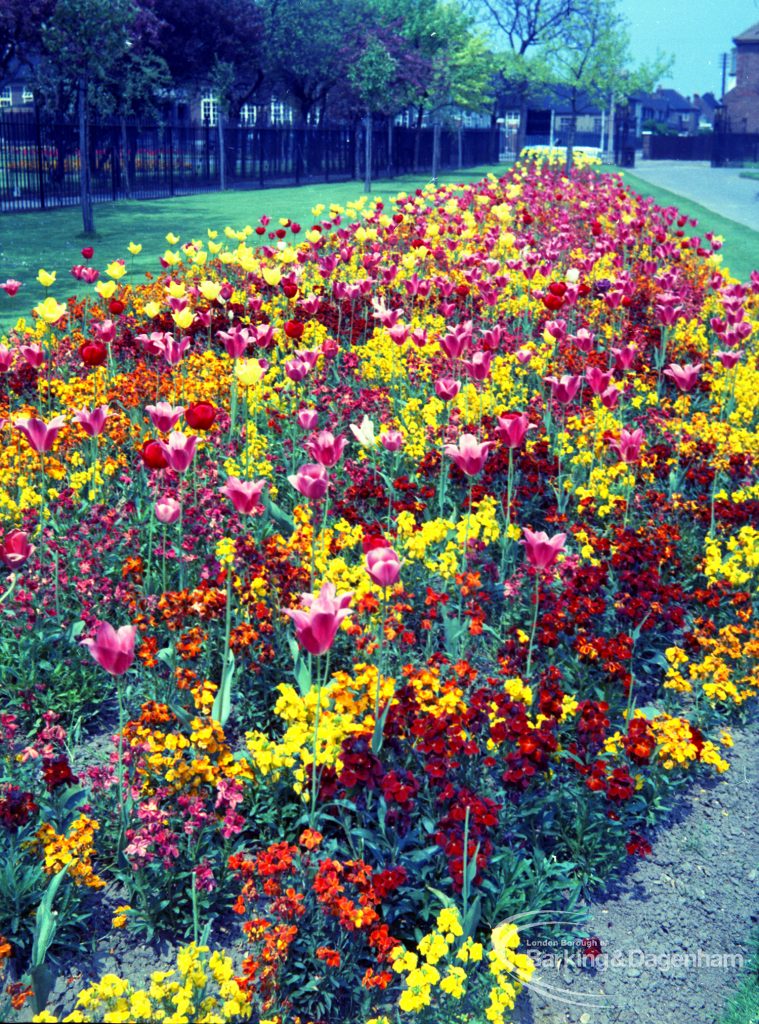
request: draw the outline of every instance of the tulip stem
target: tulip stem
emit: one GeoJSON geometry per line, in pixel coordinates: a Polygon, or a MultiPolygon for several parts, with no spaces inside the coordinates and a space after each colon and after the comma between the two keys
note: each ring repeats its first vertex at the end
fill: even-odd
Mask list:
{"type": "MultiPolygon", "coordinates": [[[[320,721],[321,707],[322,676],[320,666],[317,670],[316,705],[314,725],[312,766],[311,783],[311,804],[309,818],[309,827],[313,829],[316,821],[316,807],[318,787],[318,766],[317,761],[318,733],[320,721]]],[[[329,652],[328,650],[324,677],[325,681],[329,678],[329,652]]]]}
{"type": "Polygon", "coordinates": [[[513,448],[509,446],[509,455],[507,485],[507,499],[506,522],[504,541],[502,552],[500,572],[502,580],[505,575],[505,568],[508,551],[511,542],[509,534],[511,523],[511,515],[513,495],[514,477],[513,448]]]}
{"type": "Polygon", "coordinates": [[[539,590],[540,576],[536,570],[535,576],[534,607],[526,668],[526,677],[528,681],[531,675],[533,649],[538,619],[539,599],[539,590]]]}
{"type": "Polygon", "coordinates": [[[381,718],[380,709],[381,692],[384,667],[385,614],[386,608],[386,588],[383,586],[380,604],[379,634],[378,670],[375,694],[374,717],[374,727],[372,743],[372,753],[376,756],[381,751],[384,729],[384,723],[381,718]]]}

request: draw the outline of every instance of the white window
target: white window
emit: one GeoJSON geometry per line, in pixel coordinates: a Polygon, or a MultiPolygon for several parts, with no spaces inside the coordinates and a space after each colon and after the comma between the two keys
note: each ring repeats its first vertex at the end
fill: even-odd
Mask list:
{"type": "Polygon", "coordinates": [[[256,109],[254,105],[245,103],[240,109],[239,116],[239,124],[245,126],[253,126],[256,122],[256,109]]]}
{"type": "Polygon", "coordinates": [[[32,90],[24,85],[22,93],[22,104],[30,104],[34,102],[34,94],[32,90]]]}
{"type": "Polygon", "coordinates": [[[205,124],[212,126],[217,126],[219,108],[218,99],[214,94],[209,92],[203,95],[201,99],[201,121],[205,124]]]}
{"type": "Polygon", "coordinates": [[[270,120],[272,125],[279,125],[292,124],[293,120],[293,113],[291,108],[287,105],[280,101],[272,100],[270,112],[270,120]]]}
{"type": "Polygon", "coordinates": [[[12,87],[10,85],[3,87],[0,91],[0,108],[5,108],[13,106],[13,98],[12,87]]]}

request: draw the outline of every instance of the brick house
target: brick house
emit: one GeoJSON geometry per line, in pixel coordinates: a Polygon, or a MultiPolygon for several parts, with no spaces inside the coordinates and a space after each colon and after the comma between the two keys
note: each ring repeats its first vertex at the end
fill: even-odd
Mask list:
{"type": "Polygon", "coordinates": [[[724,95],[723,106],[728,130],[732,132],[759,133],[759,21],[733,39],[735,45],[736,65],[736,82],[734,87],[724,95]]]}

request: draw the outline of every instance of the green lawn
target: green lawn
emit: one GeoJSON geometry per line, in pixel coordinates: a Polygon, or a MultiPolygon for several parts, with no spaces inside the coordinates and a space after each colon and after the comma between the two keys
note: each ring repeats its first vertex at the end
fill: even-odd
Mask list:
{"type": "MultiPolygon", "coordinates": [[[[171,231],[185,241],[205,237],[207,229],[241,228],[248,224],[255,226],[266,213],[279,228],[278,219],[286,216],[308,228],[315,222],[311,209],[319,203],[344,205],[364,194],[361,183],[354,181],[296,187],[214,193],[147,201],[125,201],[95,205],[96,238],[84,238],[79,207],[48,211],[0,215],[0,283],[9,277],[22,281],[25,285],[11,301],[0,291],[0,329],[5,329],[45,296],[35,277],[40,267],[59,274],[51,293],[59,300],[75,292],[74,281],[69,275],[70,266],[83,262],[80,251],[85,244],[95,247],[94,265],[102,269],[110,261],[123,256],[138,273],[160,269],[156,259],[169,247],[164,236],[171,231]],[[130,257],[127,248],[131,240],[144,246],[139,257],[130,257]]],[[[412,191],[429,183],[429,176],[406,176],[374,182],[371,195],[385,199],[402,191],[412,191]]],[[[490,172],[505,174],[506,164],[446,172],[439,177],[440,182],[473,182],[490,172]]]]}
{"type": "Polygon", "coordinates": [[[661,206],[675,206],[684,214],[699,221],[696,229],[688,228],[693,234],[703,234],[710,231],[724,238],[724,244],[721,250],[724,265],[736,276],[743,280],[747,280],[753,270],[759,269],[759,233],[685,198],[667,190],[654,186],[636,177],[634,172],[621,171],[625,181],[632,189],[645,196],[651,196],[661,206]]]}

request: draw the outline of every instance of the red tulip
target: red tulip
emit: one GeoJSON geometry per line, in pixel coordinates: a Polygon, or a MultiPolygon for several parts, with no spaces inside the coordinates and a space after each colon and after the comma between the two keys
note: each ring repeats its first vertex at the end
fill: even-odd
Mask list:
{"type": "Polygon", "coordinates": [[[168,461],[159,441],[152,439],[145,443],[140,453],[146,467],[151,470],[162,470],[168,468],[168,461]]]}
{"type": "Polygon", "coordinates": [[[184,416],[187,423],[192,429],[205,431],[210,429],[216,419],[218,412],[217,408],[210,402],[203,401],[194,403],[185,410],[184,416]]]}
{"type": "Polygon", "coordinates": [[[31,556],[35,550],[34,546],[29,543],[29,536],[26,532],[18,530],[12,530],[3,540],[0,550],[0,559],[8,568],[15,570],[24,564],[31,556]]]}

